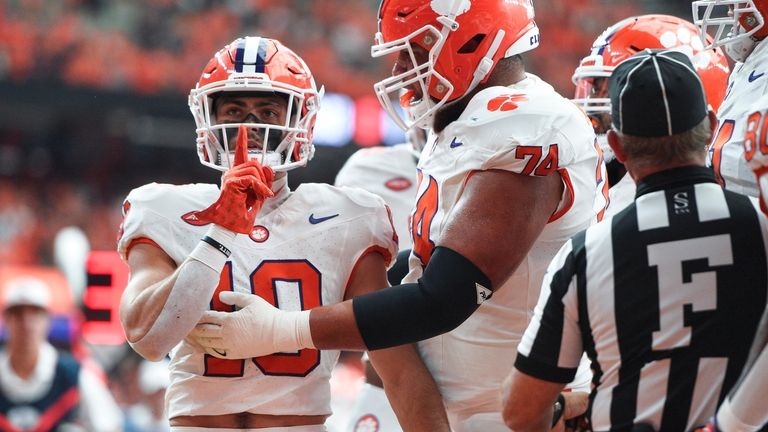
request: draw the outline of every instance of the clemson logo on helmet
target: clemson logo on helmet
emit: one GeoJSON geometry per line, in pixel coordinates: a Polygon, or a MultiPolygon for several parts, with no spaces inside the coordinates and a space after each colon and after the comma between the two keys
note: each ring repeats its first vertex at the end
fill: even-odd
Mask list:
{"type": "Polygon", "coordinates": [[[378,432],[380,424],[378,420],[375,415],[370,414],[366,414],[359,419],[356,423],[354,428],[354,432],[378,432]]]}
{"type": "MultiPolygon", "coordinates": [[[[439,15],[449,15],[451,12],[451,7],[455,2],[455,0],[432,0],[430,4],[431,8],[439,15]]],[[[463,0],[460,5],[456,13],[456,16],[460,15],[466,12],[470,9],[471,5],[471,0],[463,0]]]]}
{"type": "Polygon", "coordinates": [[[495,111],[510,111],[514,110],[518,108],[518,103],[521,102],[528,101],[528,97],[526,95],[518,94],[510,94],[508,95],[504,95],[498,96],[490,100],[487,105],[487,109],[492,112],[495,111]]]}

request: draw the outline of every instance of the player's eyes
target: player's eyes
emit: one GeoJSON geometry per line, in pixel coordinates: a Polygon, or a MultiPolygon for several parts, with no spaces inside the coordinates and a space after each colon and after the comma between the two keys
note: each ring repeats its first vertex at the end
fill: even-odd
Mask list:
{"type": "Polygon", "coordinates": [[[281,118],[281,114],[279,110],[269,108],[265,108],[260,111],[260,116],[262,120],[272,122],[270,123],[275,123],[279,122],[281,118]]]}

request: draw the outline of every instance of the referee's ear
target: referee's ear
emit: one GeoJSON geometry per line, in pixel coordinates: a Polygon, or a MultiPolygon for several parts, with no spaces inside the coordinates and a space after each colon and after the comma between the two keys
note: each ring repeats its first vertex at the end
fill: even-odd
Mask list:
{"type": "Polygon", "coordinates": [[[618,134],[614,129],[609,129],[607,133],[607,137],[608,143],[611,148],[612,149],[617,160],[622,163],[625,163],[626,157],[620,138],[618,134]]]}

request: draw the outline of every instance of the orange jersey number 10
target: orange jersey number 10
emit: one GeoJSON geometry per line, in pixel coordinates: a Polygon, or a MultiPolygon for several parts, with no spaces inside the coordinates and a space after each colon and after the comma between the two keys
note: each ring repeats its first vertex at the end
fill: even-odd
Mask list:
{"type": "MultiPolygon", "coordinates": [[[[306,310],[321,306],[321,274],[308,260],[265,260],[250,274],[250,284],[251,292],[263,298],[275,306],[279,307],[278,295],[281,291],[288,295],[297,295],[302,309],[306,310]],[[284,292],[295,288],[295,293],[284,292]]],[[[303,349],[294,353],[278,353],[251,359],[264,375],[277,376],[306,376],[320,364],[320,351],[313,349],[303,349]]],[[[204,376],[231,377],[242,377],[246,360],[232,360],[220,359],[206,354],[204,376]]],[[[221,274],[220,282],[215,291],[211,303],[211,309],[221,311],[233,311],[233,307],[220,302],[218,296],[220,292],[233,289],[233,281],[232,262],[227,262],[221,274]]]]}

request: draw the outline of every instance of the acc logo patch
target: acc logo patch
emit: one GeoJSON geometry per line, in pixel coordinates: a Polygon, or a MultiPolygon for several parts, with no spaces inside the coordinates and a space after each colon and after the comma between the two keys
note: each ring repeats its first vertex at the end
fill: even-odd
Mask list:
{"type": "Polygon", "coordinates": [[[407,189],[411,187],[412,181],[403,177],[396,177],[398,178],[393,178],[385,182],[385,187],[391,190],[396,191],[402,191],[407,189]]]}
{"type": "Polygon", "coordinates": [[[354,432],[377,432],[380,430],[379,426],[379,421],[374,415],[370,414],[366,414],[359,419],[356,423],[354,428],[354,432]]]}
{"type": "Polygon", "coordinates": [[[518,102],[528,101],[527,95],[517,94],[510,94],[508,95],[504,95],[498,96],[490,100],[487,105],[487,109],[492,112],[495,111],[509,111],[514,110],[518,108],[518,102]]]}
{"type": "Polygon", "coordinates": [[[261,243],[265,242],[269,237],[270,234],[267,228],[261,225],[255,225],[249,236],[254,242],[261,243]]]}

